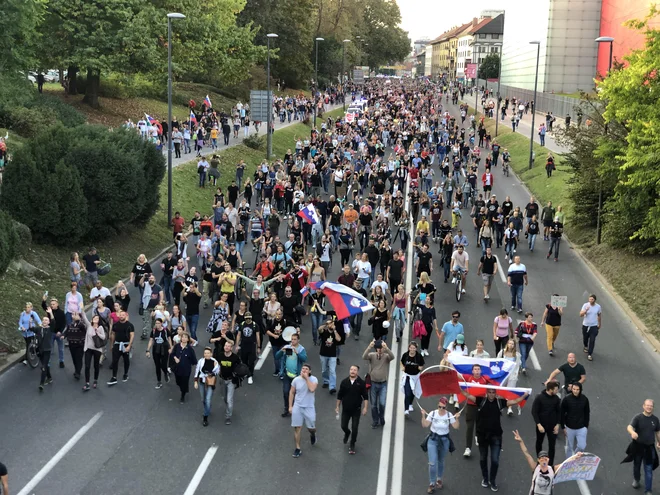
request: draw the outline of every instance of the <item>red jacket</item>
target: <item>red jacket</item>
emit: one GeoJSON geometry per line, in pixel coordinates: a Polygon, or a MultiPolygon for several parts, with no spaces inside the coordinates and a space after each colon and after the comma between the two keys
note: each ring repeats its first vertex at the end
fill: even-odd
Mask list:
{"type": "Polygon", "coordinates": [[[482,183],[485,187],[486,183],[486,179],[488,174],[490,177],[490,187],[492,188],[494,184],[494,176],[492,173],[486,174],[488,173],[483,173],[482,178],[482,183]]]}

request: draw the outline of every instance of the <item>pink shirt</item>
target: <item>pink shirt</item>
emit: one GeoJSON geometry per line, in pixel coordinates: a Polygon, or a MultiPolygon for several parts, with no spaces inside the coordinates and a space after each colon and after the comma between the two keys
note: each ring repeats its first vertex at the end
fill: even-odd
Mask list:
{"type": "Polygon", "coordinates": [[[509,335],[509,328],[512,323],[512,319],[509,317],[503,319],[497,316],[494,321],[497,325],[496,334],[497,337],[505,337],[509,335]]]}

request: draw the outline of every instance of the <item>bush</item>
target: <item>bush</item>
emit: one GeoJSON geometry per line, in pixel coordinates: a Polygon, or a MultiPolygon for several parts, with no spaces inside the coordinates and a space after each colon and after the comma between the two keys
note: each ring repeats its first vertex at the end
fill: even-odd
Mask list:
{"type": "Polygon", "coordinates": [[[134,133],[121,129],[110,132],[102,126],[65,127],[58,124],[28,141],[7,166],[3,182],[3,193],[0,197],[0,204],[10,213],[24,222],[37,239],[61,245],[68,245],[85,240],[98,240],[113,235],[129,224],[145,222],[155,213],[159,199],[158,187],[164,175],[164,158],[155,148],[134,133]]]}
{"type": "Polygon", "coordinates": [[[44,111],[41,109],[46,109],[53,112],[54,116],[57,120],[62,122],[67,126],[77,126],[85,124],[86,120],[84,115],[69,104],[54,96],[46,94],[38,94],[31,107],[40,111],[44,111]]]}
{"type": "Polygon", "coordinates": [[[19,243],[19,239],[14,222],[10,216],[5,212],[0,209],[0,276],[5,273],[11,261],[15,258],[18,253],[19,243]]]}
{"type": "Polygon", "coordinates": [[[264,150],[265,148],[266,141],[264,137],[256,134],[253,134],[243,139],[243,144],[250,148],[257,150],[264,150]]]}
{"type": "Polygon", "coordinates": [[[44,109],[20,107],[14,107],[7,112],[7,119],[8,117],[7,127],[20,135],[26,137],[32,137],[58,122],[55,112],[49,109],[44,109]]]}
{"type": "Polygon", "coordinates": [[[26,253],[32,243],[32,235],[31,231],[28,226],[20,222],[14,221],[14,225],[19,241],[17,250],[18,254],[26,253]]]}

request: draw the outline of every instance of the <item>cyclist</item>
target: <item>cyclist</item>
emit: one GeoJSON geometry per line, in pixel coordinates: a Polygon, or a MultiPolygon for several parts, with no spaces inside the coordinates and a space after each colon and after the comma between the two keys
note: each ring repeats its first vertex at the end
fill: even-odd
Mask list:
{"type": "Polygon", "coordinates": [[[466,291],[465,289],[467,280],[466,276],[469,270],[469,256],[467,252],[465,252],[463,244],[459,244],[457,250],[454,251],[451,258],[451,265],[450,269],[453,277],[452,283],[456,283],[456,279],[460,274],[463,286],[462,291],[463,295],[466,291]]]}

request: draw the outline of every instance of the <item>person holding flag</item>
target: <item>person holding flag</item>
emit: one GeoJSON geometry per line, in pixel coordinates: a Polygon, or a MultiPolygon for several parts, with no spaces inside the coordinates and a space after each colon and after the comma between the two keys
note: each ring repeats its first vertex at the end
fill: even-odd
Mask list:
{"type": "Polygon", "coordinates": [[[502,410],[521,403],[529,396],[528,392],[514,400],[506,400],[498,396],[496,388],[486,388],[486,397],[477,397],[461,386],[461,393],[468,399],[474,402],[477,406],[476,432],[480,454],[480,465],[482,473],[482,479],[481,486],[485,488],[490,487],[493,492],[497,492],[499,488],[496,482],[500,453],[502,449],[502,438],[503,432],[500,420],[502,410]],[[490,448],[490,473],[488,467],[488,456],[490,448]]]}

